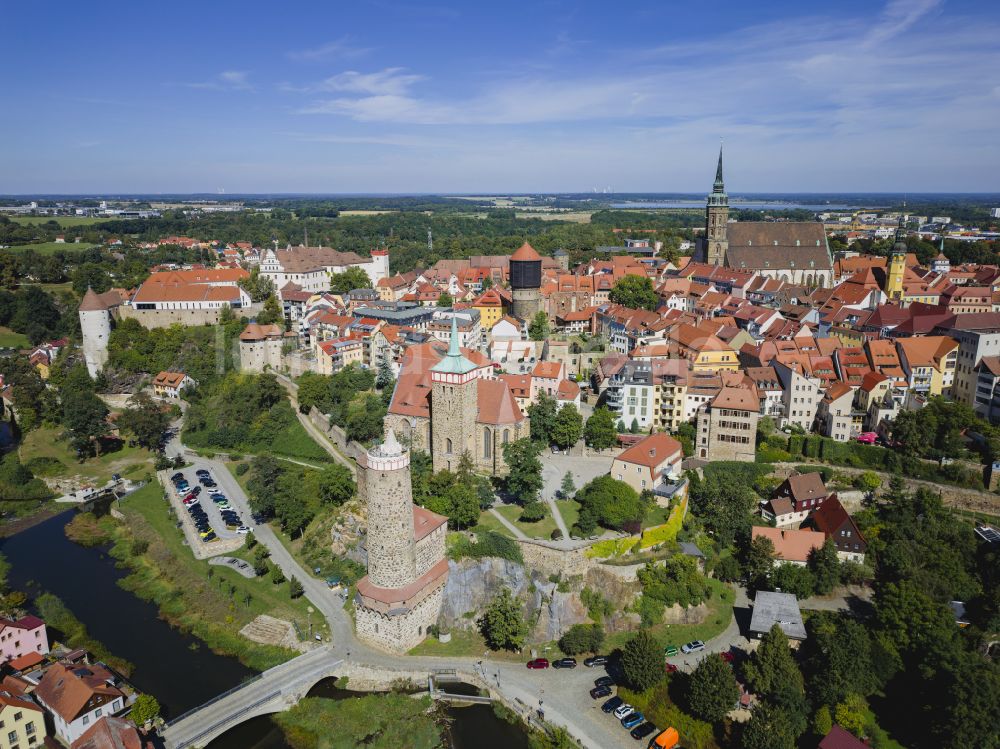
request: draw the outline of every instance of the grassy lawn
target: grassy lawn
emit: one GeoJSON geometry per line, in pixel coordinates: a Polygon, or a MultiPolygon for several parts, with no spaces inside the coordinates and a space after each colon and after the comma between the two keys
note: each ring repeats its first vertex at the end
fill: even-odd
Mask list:
{"type": "MultiPolygon", "coordinates": [[[[649,630],[663,647],[670,644],[680,646],[693,640],[707,641],[723,632],[731,621],[734,592],[728,585],[714,579],[708,579],[714,593],[708,602],[709,614],[703,622],[698,624],[657,624],[649,630]]],[[[622,646],[635,633],[625,632],[611,633],[607,639],[605,649],[609,651],[622,646]]]]}
{"type": "MultiPolygon", "coordinates": [[[[410,651],[409,655],[454,657],[464,656],[469,657],[476,656],[481,657],[490,650],[481,634],[475,629],[456,629],[451,631],[451,641],[447,643],[442,643],[435,637],[429,637],[410,651]]],[[[521,653],[502,651],[498,652],[489,652],[487,660],[519,661],[527,657],[521,653]]]]}
{"type": "Polygon", "coordinates": [[[659,525],[665,523],[669,515],[669,508],[665,507],[656,506],[648,513],[642,524],[643,529],[659,525]]]}
{"type": "Polygon", "coordinates": [[[68,227],[87,226],[114,219],[114,217],[70,216],[10,216],[12,221],[20,224],[31,225],[39,225],[51,221],[56,221],[61,227],[68,227]]]}
{"type": "Polygon", "coordinates": [[[575,500],[556,500],[555,503],[561,515],[566,526],[571,532],[579,517],[580,503],[575,500]]]}
{"type": "Polygon", "coordinates": [[[16,333],[9,328],[0,326],[0,348],[16,348],[18,349],[30,347],[30,342],[26,336],[20,333],[16,333]]]}
{"type": "MultiPolygon", "coordinates": [[[[164,618],[176,626],[193,633],[215,651],[236,656],[253,668],[264,669],[294,657],[295,652],[282,648],[254,643],[238,635],[240,629],[262,613],[295,623],[304,634],[307,630],[309,601],[303,597],[291,599],[287,581],[275,586],[268,577],[248,579],[229,568],[209,565],[206,560],[196,560],[191,553],[158,484],[154,482],[123,500],[122,507],[127,519],[115,529],[116,545],[113,554],[128,566],[132,573],[122,581],[123,587],[146,599],[157,603],[164,618]],[[138,557],[134,553],[136,540],[148,541],[149,547],[138,557]]],[[[313,631],[324,632],[325,624],[319,615],[312,614],[313,631]]],[[[232,554],[249,560],[254,555],[245,552],[232,554]]]]}
{"type": "Polygon", "coordinates": [[[152,472],[152,454],[143,448],[123,446],[118,450],[79,462],[67,440],[59,438],[60,430],[52,427],[40,427],[26,434],[19,449],[20,459],[38,476],[45,478],[74,478],[78,481],[100,486],[108,482],[114,473],[133,478],[141,478],[146,471],[152,472]]]}
{"type": "MultiPolygon", "coordinates": [[[[278,434],[268,449],[277,458],[284,456],[314,463],[329,463],[334,459],[319,445],[311,437],[299,421],[296,419],[278,434]]],[[[247,450],[239,447],[233,448],[216,447],[204,441],[204,433],[185,430],[184,435],[185,444],[194,449],[200,454],[211,457],[217,451],[223,453],[253,454],[256,450],[247,450]]]]}
{"type": "Polygon", "coordinates": [[[526,523],[518,520],[523,509],[517,505],[501,505],[496,508],[500,514],[512,523],[528,536],[533,538],[550,539],[553,531],[558,527],[555,520],[549,512],[543,519],[535,523],[526,523]]]}
{"type": "Polygon", "coordinates": [[[20,245],[16,245],[9,248],[12,252],[24,251],[30,249],[40,254],[54,254],[58,252],[78,252],[87,250],[98,245],[85,243],[65,242],[67,243],[46,242],[40,243],[20,245]]]}
{"type": "Polygon", "coordinates": [[[480,532],[488,531],[492,531],[511,538],[515,538],[515,535],[498,519],[490,511],[485,511],[481,513],[478,523],[473,530],[480,532]]]}

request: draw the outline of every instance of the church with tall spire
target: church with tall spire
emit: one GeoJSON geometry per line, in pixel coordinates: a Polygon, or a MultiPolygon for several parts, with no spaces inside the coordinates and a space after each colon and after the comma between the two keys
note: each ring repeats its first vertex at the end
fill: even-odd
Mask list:
{"type": "Polygon", "coordinates": [[[833,262],[823,224],[819,222],[767,221],[729,221],[730,206],[723,175],[723,153],[720,147],[715,178],[711,193],[707,196],[704,233],[698,239],[694,258],[696,262],[757,273],[763,276],[810,288],[830,288],[833,284],[833,262]]]}
{"type": "Polygon", "coordinates": [[[491,361],[478,351],[461,347],[454,316],[448,345],[436,340],[410,347],[405,351],[396,385],[384,422],[386,433],[393,431],[406,445],[430,453],[434,470],[456,470],[464,455],[468,455],[477,471],[500,476],[508,471],[502,452],[504,444],[529,436],[529,422],[507,382],[495,376],[491,361]]]}

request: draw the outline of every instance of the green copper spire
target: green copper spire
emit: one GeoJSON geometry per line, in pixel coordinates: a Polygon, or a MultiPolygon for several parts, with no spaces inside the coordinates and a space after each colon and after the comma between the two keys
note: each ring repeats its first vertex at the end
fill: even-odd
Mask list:
{"type": "Polygon", "coordinates": [[[909,251],[906,242],[906,232],[903,212],[901,210],[895,235],[895,242],[893,248],[893,254],[905,254],[909,251]]]}
{"type": "Polygon", "coordinates": [[[448,352],[438,363],[431,368],[432,372],[451,374],[464,374],[476,369],[476,365],[471,362],[461,353],[457,327],[457,317],[452,309],[452,319],[451,332],[448,352]]]}
{"type": "Polygon", "coordinates": [[[713,193],[721,194],[725,192],[723,177],[723,158],[722,147],[720,144],[720,149],[715,180],[713,187],[713,193]]]}
{"type": "Polygon", "coordinates": [[[451,329],[449,347],[448,356],[461,356],[461,355],[457,330],[457,315],[453,313],[451,319],[451,329]]]}

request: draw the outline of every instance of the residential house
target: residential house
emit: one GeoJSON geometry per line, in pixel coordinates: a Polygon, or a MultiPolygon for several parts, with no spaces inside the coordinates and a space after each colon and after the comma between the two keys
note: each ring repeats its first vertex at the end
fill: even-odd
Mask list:
{"type": "Polygon", "coordinates": [[[349,338],[338,338],[324,341],[317,346],[316,355],[317,373],[324,375],[332,375],[350,364],[363,365],[365,360],[364,343],[361,339],[349,338]]]}
{"type": "Polygon", "coordinates": [[[654,421],[656,410],[656,395],[651,362],[635,361],[627,361],[624,365],[609,377],[607,387],[605,404],[624,426],[628,429],[634,421],[640,429],[647,429],[654,421]]]}
{"type": "Polygon", "coordinates": [[[72,743],[71,749],[153,749],[154,744],[141,736],[133,723],[122,718],[106,715],[85,731],[81,737],[72,743]]]}
{"type": "Polygon", "coordinates": [[[895,341],[908,388],[923,396],[931,396],[949,394],[953,383],[958,355],[958,343],[948,336],[921,336],[923,337],[899,338],[895,341]]]}
{"type": "Polygon", "coordinates": [[[847,384],[838,381],[829,387],[819,405],[817,412],[817,427],[820,434],[841,442],[847,442],[857,434],[853,424],[852,416],[854,397],[854,389],[847,384]]]}
{"type": "Polygon", "coordinates": [[[751,462],[755,460],[756,431],[759,418],[760,402],[753,388],[722,387],[713,400],[698,411],[695,452],[698,458],[711,461],[726,460],[751,462]]]}
{"type": "Polygon", "coordinates": [[[798,602],[794,594],[781,592],[763,591],[758,591],[755,596],[751,615],[750,632],[752,637],[759,639],[769,632],[776,623],[788,638],[797,641],[805,640],[807,635],[798,602]]]}
{"type": "Polygon", "coordinates": [[[0,691],[0,749],[27,749],[31,747],[41,747],[46,742],[47,732],[44,710],[28,697],[17,695],[9,691],[0,691]]]}
{"type": "Polygon", "coordinates": [[[197,382],[182,372],[162,371],[154,377],[152,384],[154,393],[157,397],[173,399],[178,399],[184,389],[195,386],[197,382]]]}
{"type": "Polygon", "coordinates": [[[770,540],[774,548],[774,564],[792,564],[800,566],[805,566],[812,551],[821,548],[825,541],[825,535],[820,532],[802,529],[761,527],[756,526],[751,529],[751,538],[756,539],[762,537],[770,540]]]}
{"type": "Polygon", "coordinates": [[[869,745],[859,739],[839,725],[834,724],[831,729],[823,739],[818,743],[818,749],[869,749],[869,745]]]}
{"type": "Polygon", "coordinates": [[[539,361],[533,368],[531,374],[531,400],[536,403],[540,393],[544,393],[549,396],[554,398],[559,388],[559,384],[565,379],[565,368],[562,363],[551,361],[539,361]]]}
{"type": "Polygon", "coordinates": [[[96,664],[58,662],[48,668],[33,693],[37,700],[52,716],[56,734],[65,744],[71,744],[82,736],[89,727],[105,715],[116,715],[126,708],[127,700],[125,693],[116,686],[116,678],[104,665],[96,664]]]}
{"type": "Polygon", "coordinates": [[[625,482],[637,492],[649,490],[656,494],[657,503],[666,506],[682,484],[681,462],[683,457],[681,443],[664,432],[657,432],[644,438],[626,449],[615,458],[611,467],[611,476],[616,479],[625,482]]]}
{"type": "Polygon", "coordinates": [[[863,563],[867,547],[867,543],[851,517],[834,494],[829,497],[819,508],[814,511],[809,521],[813,527],[827,538],[832,540],[839,560],[863,563]]]}
{"type": "Polygon", "coordinates": [[[12,660],[33,653],[45,654],[49,652],[49,645],[47,637],[47,630],[44,621],[34,616],[29,615],[16,620],[0,618],[0,663],[12,660]]]}
{"type": "Polygon", "coordinates": [[[801,524],[813,511],[817,509],[831,496],[819,472],[808,472],[803,474],[795,473],[788,477],[778,488],[771,499],[761,504],[761,513],[764,518],[773,521],[779,527],[801,524]]]}

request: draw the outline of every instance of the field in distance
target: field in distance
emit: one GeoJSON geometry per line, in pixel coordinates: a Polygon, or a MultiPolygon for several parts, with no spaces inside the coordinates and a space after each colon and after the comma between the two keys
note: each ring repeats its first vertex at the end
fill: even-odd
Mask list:
{"type": "Polygon", "coordinates": [[[10,251],[15,252],[31,249],[40,254],[54,254],[57,252],[79,252],[98,246],[93,244],[83,242],[77,243],[71,241],[63,243],[51,242],[20,245],[13,245],[6,249],[10,251]]]}
{"type": "Polygon", "coordinates": [[[10,216],[11,220],[18,223],[36,225],[46,223],[50,221],[56,221],[61,226],[66,228],[92,225],[103,221],[114,220],[114,217],[107,216],[103,217],[91,216],[10,216]]]}

